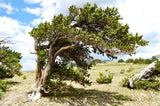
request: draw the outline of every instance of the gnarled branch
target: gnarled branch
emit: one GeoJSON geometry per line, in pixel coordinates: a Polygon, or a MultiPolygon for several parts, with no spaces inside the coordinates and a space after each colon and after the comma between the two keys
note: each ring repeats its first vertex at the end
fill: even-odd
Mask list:
{"type": "Polygon", "coordinates": [[[53,58],[54,61],[58,55],[63,51],[68,49],[76,47],[79,43],[78,41],[75,45],[68,46],[60,48],[55,54],[53,58]]]}

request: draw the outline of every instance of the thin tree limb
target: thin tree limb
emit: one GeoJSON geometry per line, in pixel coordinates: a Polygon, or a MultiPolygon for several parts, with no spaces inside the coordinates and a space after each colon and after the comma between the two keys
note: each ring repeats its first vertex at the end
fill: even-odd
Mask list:
{"type": "Polygon", "coordinates": [[[75,45],[73,45],[65,47],[60,48],[55,54],[53,58],[54,61],[58,55],[63,51],[68,49],[76,47],[79,43],[78,41],[75,45]]]}

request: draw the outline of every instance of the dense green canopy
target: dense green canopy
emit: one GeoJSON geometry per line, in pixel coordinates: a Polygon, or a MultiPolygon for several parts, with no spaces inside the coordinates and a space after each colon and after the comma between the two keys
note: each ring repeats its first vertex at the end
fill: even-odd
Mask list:
{"type": "Polygon", "coordinates": [[[21,53],[19,53],[13,50],[9,49],[10,48],[5,46],[2,44],[8,42],[6,41],[1,40],[0,43],[1,41],[0,46],[0,79],[5,78],[11,78],[15,75],[13,74],[21,75],[20,70],[22,67],[20,64],[20,59],[22,58],[21,53]]]}
{"type": "MultiPolygon", "coordinates": [[[[80,70],[81,69],[85,70],[89,67],[88,60],[89,62],[92,58],[90,54],[92,52],[99,54],[106,54],[110,58],[116,58],[116,55],[124,53],[130,55],[134,54],[138,46],[145,46],[149,42],[142,39],[142,35],[138,35],[138,33],[134,35],[129,32],[129,28],[128,24],[123,25],[120,21],[122,18],[119,13],[117,8],[113,8],[107,7],[106,9],[98,8],[96,4],[92,6],[88,3],[81,8],[74,6],[69,7],[69,13],[67,16],[63,16],[63,14],[59,14],[58,16],[54,16],[51,22],[40,23],[37,28],[33,28],[30,34],[35,40],[35,49],[37,53],[38,61],[39,64],[42,68],[45,67],[46,63],[50,58],[52,63],[58,65],[53,65],[54,74],[57,72],[59,76],[65,76],[64,71],[60,72],[54,70],[56,70],[55,66],[59,65],[58,66],[65,70],[69,68],[65,66],[72,61],[74,61],[80,70]]],[[[77,71],[83,75],[86,76],[86,71],[77,71]]],[[[77,80],[75,78],[71,80],[77,80]]]]}

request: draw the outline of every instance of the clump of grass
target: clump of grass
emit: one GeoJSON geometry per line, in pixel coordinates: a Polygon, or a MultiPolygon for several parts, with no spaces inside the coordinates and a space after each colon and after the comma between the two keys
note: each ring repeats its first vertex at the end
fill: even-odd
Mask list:
{"type": "Polygon", "coordinates": [[[101,78],[97,78],[96,81],[97,83],[101,83],[103,84],[106,83],[104,84],[111,83],[112,82],[113,76],[112,74],[107,75],[109,76],[103,75],[103,73],[99,73],[100,77],[101,78]]]}
{"type": "Polygon", "coordinates": [[[2,97],[3,94],[4,96],[4,92],[8,89],[7,82],[6,81],[2,81],[0,78],[0,100],[2,97]]]}
{"type": "Polygon", "coordinates": [[[114,95],[113,98],[117,100],[127,101],[131,101],[132,100],[129,96],[125,96],[120,94],[116,95],[114,95]]]}
{"type": "Polygon", "coordinates": [[[4,93],[0,88],[0,100],[4,94],[4,93]]]}
{"type": "Polygon", "coordinates": [[[135,69],[131,67],[127,70],[127,72],[131,72],[135,69]]]}
{"type": "Polygon", "coordinates": [[[124,74],[125,70],[126,69],[121,69],[120,74],[124,74]]]}
{"type": "Polygon", "coordinates": [[[3,93],[4,92],[8,89],[7,82],[5,81],[0,80],[0,91],[1,89],[3,93]]]}
{"type": "Polygon", "coordinates": [[[121,82],[120,81],[120,85],[124,87],[128,87],[128,82],[129,84],[128,78],[123,78],[121,82]]]}
{"type": "Polygon", "coordinates": [[[125,87],[129,87],[129,78],[131,78],[135,75],[133,74],[129,76],[124,78],[119,82],[121,86],[125,87]]]}
{"type": "Polygon", "coordinates": [[[25,76],[24,74],[23,79],[27,79],[26,74],[25,76]]]}
{"type": "Polygon", "coordinates": [[[106,73],[108,70],[109,69],[105,69],[106,73]]]}

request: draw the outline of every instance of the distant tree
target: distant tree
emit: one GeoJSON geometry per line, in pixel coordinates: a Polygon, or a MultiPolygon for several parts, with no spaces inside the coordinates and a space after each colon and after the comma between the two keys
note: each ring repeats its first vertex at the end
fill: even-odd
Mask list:
{"type": "Polygon", "coordinates": [[[158,59],[154,56],[152,56],[151,60],[154,61],[156,61],[158,59]]]}
{"type": "Polygon", "coordinates": [[[141,56],[138,60],[137,58],[132,62],[135,64],[143,64],[144,63],[144,59],[142,59],[141,56]]]}
{"type": "Polygon", "coordinates": [[[144,64],[151,64],[152,62],[152,60],[150,59],[145,59],[144,62],[144,64]]]}
{"type": "Polygon", "coordinates": [[[16,52],[13,50],[9,49],[9,47],[6,47],[5,44],[8,43],[4,37],[5,40],[1,40],[0,43],[1,41],[0,46],[0,79],[7,78],[11,78],[15,75],[13,74],[21,75],[20,69],[22,68],[22,67],[19,62],[20,62],[21,57],[22,59],[21,53],[16,52]]]}
{"type": "Polygon", "coordinates": [[[89,75],[86,70],[91,66],[87,63],[93,59],[90,54],[92,52],[99,54],[106,54],[110,58],[116,58],[116,54],[126,53],[132,55],[135,51],[138,46],[145,46],[149,42],[142,39],[142,34],[140,37],[138,34],[134,35],[131,33],[129,33],[129,26],[126,24],[124,25],[118,21],[122,19],[116,8],[111,8],[107,7],[106,9],[98,8],[95,3],[92,7],[88,2],[83,8],[79,8],[75,6],[71,6],[69,9],[69,15],[67,16],[59,15],[54,17],[51,22],[40,23],[37,28],[33,28],[30,34],[35,40],[35,49],[37,56],[36,84],[37,85],[34,91],[32,97],[28,100],[32,100],[34,101],[40,98],[40,92],[44,90],[44,85],[48,90],[54,82],[52,81],[58,81],[69,80],[77,82],[83,85],[90,85],[90,81],[85,78],[89,75]],[[78,67],[75,70],[73,66],[67,67],[67,65],[70,61],[74,61],[78,67]],[[41,69],[45,68],[43,73],[41,75],[41,69]],[[90,51],[90,48],[93,48],[93,51],[90,51]]]}
{"type": "Polygon", "coordinates": [[[126,63],[133,63],[134,61],[134,59],[128,59],[127,58],[126,63]]]}
{"type": "Polygon", "coordinates": [[[92,65],[96,65],[98,63],[104,63],[99,59],[94,59],[90,62],[92,65]]]}
{"type": "Polygon", "coordinates": [[[117,61],[119,62],[117,63],[120,63],[125,62],[123,61],[125,60],[121,59],[117,61]]]}
{"type": "Polygon", "coordinates": [[[7,89],[8,87],[7,82],[6,82],[2,80],[1,79],[8,78],[12,78],[15,74],[20,75],[21,75],[20,69],[22,68],[22,67],[19,62],[20,62],[20,60],[22,57],[20,53],[16,52],[13,50],[9,49],[9,47],[4,46],[9,43],[11,43],[11,42],[7,40],[7,37],[5,38],[0,37],[0,98],[0,100],[2,96],[7,89]]]}

